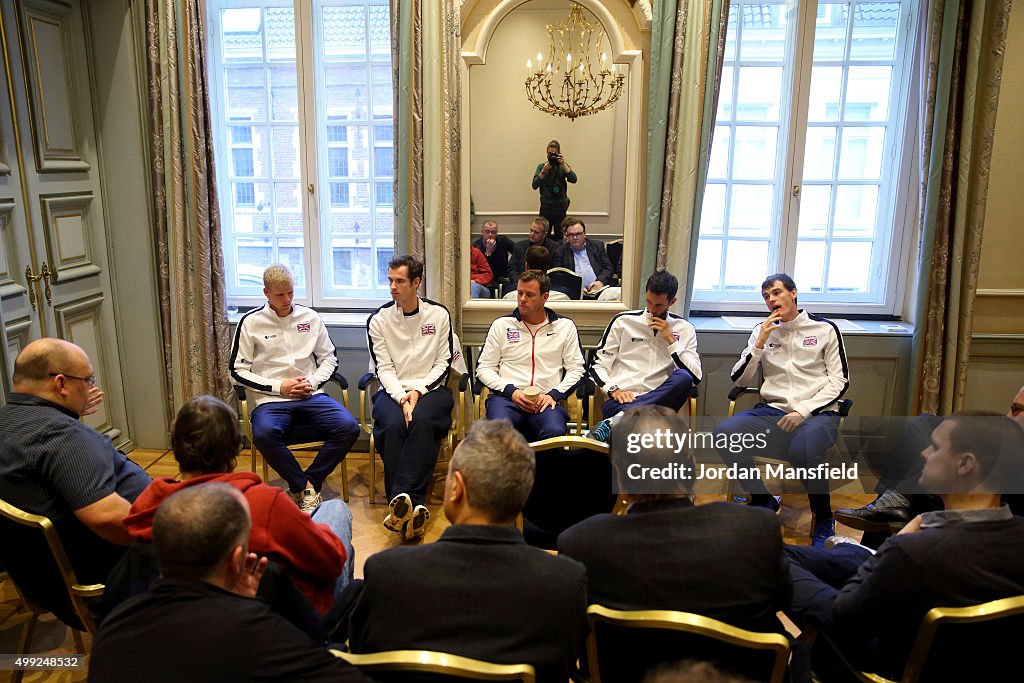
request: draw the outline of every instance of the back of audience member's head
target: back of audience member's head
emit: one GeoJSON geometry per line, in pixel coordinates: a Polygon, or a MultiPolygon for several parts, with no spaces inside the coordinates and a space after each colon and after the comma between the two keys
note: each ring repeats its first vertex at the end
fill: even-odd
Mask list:
{"type": "Polygon", "coordinates": [[[160,506],[155,516],[153,526],[153,544],[158,556],[161,576],[168,579],[206,580],[217,575],[229,560],[235,548],[240,546],[247,552],[251,523],[249,510],[245,499],[239,491],[230,485],[221,483],[206,483],[185,488],[168,497],[160,506]]]}
{"type": "Polygon", "coordinates": [[[276,287],[281,286],[294,286],[294,278],[292,272],[286,265],[279,263],[275,263],[266,267],[263,274],[264,287],[268,290],[272,290],[276,287]]]}
{"type": "Polygon", "coordinates": [[[956,454],[973,453],[979,471],[975,475],[979,482],[979,489],[993,493],[1024,493],[1024,429],[1014,420],[998,413],[985,411],[960,411],[944,420],[954,426],[949,433],[950,450],[956,454]]]}
{"type": "Polygon", "coordinates": [[[540,245],[534,245],[527,249],[525,255],[525,264],[527,269],[546,271],[551,268],[551,254],[547,247],[540,245]]]}
{"type": "Polygon", "coordinates": [[[540,290],[540,294],[544,294],[550,292],[551,285],[549,276],[542,270],[529,269],[521,273],[518,279],[519,282],[526,282],[537,281],[540,290]]]}
{"type": "Polygon", "coordinates": [[[631,435],[655,435],[660,429],[662,434],[666,432],[678,433],[686,427],[679,414],[663,406],[647,405],[625,410],[613,428],[612,459],[622,495],[630,500],[651,500],[693,495],[693,477],[662,479],[635,479],[630,477],[629,466],[636,465],[642,468],[660,469],[670,465],[681,465],[690,468],[689,472],[693,473],[693,458],[685,446],[677,453],[675,443],[663,438],[653,445],[661,447],[645,448],[642,444],[632,452],[621,452],[631,435]]]}
{"type": "Polygon", "coordinates": [[[15,360],[12,377],[13,386],[37,385],[50,382],[53,378],[50,373],[59,373],[72,372],[77,363],[84,355],[84,351],[72,343],[54,338],[41,338],[30,343],[19,353],[15,360]]]}
{"type": "Polygon", "coordinates": [[[657,270],[648,279],[646,285],[646,291],[656,295],[667,295],[668,300],[674,300],[678,291],[678,282],[677,278],[666,270],[657,270]]]}
{"type": "Polygon", "coordinates": [[[460,473],[465,483],[468,506],[495,523],[509,523],[521,512],[533,486],[535,470],[535,455],[522,435],[506,420],[482,420],[474,423],[472,427],[453,455],[449,464],[450,471],[460,473]]]}
{"type": "Polygon", "coordinates": [[[204,395],[190,399],[180,408],[174,423],[172,433],[172,449],[181,472],[195,475],[233,472],[237,457],[242,447],[242,438],[237,416],[229,406],[216,397],[204,395]]]}
{"type": "Polygon", "coordinates": [[[686,660],[672,664],[662,665],[649,672],[644,678],[643,683],[754,683],[749,679],[723,671],[710,662],[690,660],[686,660]]]}

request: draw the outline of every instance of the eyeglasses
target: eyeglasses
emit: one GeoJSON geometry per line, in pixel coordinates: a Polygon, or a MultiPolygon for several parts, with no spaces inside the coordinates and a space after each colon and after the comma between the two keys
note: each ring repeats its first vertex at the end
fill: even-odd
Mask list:
{"type": "Polygon", "coordinates": [[[1024,412],[1024,405],[1013,403],[1010,408],[1010,413],[1015,416],[1019,415],[1024,412]]]}
{"type": "Polygon", "coordinates": [[[87,377],[76,376],[66,373],[52,373],[48,373],[50,377],[63,376],[67,378],[79,380],[84,382],[90,387],[95,386],[96,380],[95,375],[91,375],[87,377]]]}
{"type": "Polygon", "coordinates": [[[577,232],[573,233],[566,233],[567,236],[571,238],[576,237],[580,237],[585,235],[585,232],[577,232]]]}

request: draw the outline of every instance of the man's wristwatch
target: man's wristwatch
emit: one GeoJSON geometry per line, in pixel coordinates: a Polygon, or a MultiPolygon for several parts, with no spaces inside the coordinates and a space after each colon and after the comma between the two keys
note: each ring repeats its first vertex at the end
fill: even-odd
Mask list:
{"type": "Polygon", "coordinates": [[[619,386],[617,385],[612,385],[607,388],[607,394],[610,395],[619,390],[619,386]]]}

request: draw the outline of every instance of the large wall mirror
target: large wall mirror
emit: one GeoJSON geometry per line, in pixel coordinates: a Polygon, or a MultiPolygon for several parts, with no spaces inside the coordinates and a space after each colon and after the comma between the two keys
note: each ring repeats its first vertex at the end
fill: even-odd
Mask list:
{"type": "Polygon", "coordinates": [[[615,104],[601,112],[572,121],[537,110],[526,97],[527,59],[536,65],[538,52],[548,59],[547,25],[564,21],[570,13],[569,0],[480,0],[463,5],[462,144],[462,270],[466,273],[463,295],[464,323],[470,327],[489,324],[496,312],[508,310],[515,302],[470,298],[470,244],[479,238],[485,222],[495,221],[499,234],[517,242],[528,238],[532,221],[540,210],[540,193],[530,185],[537,166],[545,161],[548,141],[559,140],[562,153],[578,180],[568,185],[569,214],[585,221],[587,237],[606,243],[621,243],[621,296],[615,301],[590,300],[550,302],[554,308],[606,320],[609,311],[626,309],[636,298],[634,257],[643,210],[642,146],[646,139],[642,104],[646,96],[644,58],[649,40],[649,20],[645,23],[644,13],[626,0],[579,0],[585,20],[602,27],[606,35],[600,49],[625,77],[623,92],[615,104]]]}

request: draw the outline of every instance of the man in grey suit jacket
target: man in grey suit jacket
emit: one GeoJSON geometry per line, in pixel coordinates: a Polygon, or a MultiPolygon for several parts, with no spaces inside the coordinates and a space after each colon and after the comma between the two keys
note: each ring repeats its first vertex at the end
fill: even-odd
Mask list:
{"type": "Polygon", "coordinates": [[[602,242],[587,238],[585,224],[580,218],[572,217],[563,221],[563,230],[567,241],[556,248],[552,256],[552,267],[562,267],[576,272],[583,276],[583,287],[586,292],[594,292],[610,284],[615,272],[602,242]]]}
{"type": "Polygon", "coordinates": [[[505,419],[476,422],[452,457],[445,486],[444,511],[452,524],[434,544],[394,548],[368,557],[364,568],[365,588],[352,614],[349,638],[352,651],[361,653],[400,649],[427,649],[504,664],[525,663],[535,666],[539,681],[565,682],[585,635],[586,579],[582,564],[526,545],[514,523],[533,486],[535,456],[521,435],[505,419]]]}

